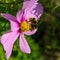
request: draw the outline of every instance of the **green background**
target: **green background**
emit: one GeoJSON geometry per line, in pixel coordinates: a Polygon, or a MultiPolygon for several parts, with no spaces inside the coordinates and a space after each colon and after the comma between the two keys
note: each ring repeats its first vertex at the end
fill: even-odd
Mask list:
{"type": "MultiPolygon", "coordinates": [[[[40,2],[42,4],[44,8],[44,12],[40,19],[38,27],[38,31],[36,32],[37,33],[31,36],[26,36],[25,34],[25,37],[29,44],[31,48],[31,54],[29,55],[30,54],[26,54],[22,52],[21,51],[19,45],[19,40],[18,38],[14,45],[11,57],[10,56],[9,60],[60,60],[60,0],[39,0],[39,4],[40,2]]],[[[21,9],[23,1],[24,0],[0,0],[0,13],[4,12],[5,13],[9,13],[15,16],[18,10],[21,9]]],[[[7,31],[11,28],[10,27],[9,22],[0,15],[0,37],[7,31]]],[[[3,48],[2,44],[0,44],[0,60],[6,60],[5,56],[5,52],[3,48]]]]}

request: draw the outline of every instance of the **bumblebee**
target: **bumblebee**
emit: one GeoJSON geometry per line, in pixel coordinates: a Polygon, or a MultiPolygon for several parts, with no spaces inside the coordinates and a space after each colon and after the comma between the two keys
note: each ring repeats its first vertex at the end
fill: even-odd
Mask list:
{"type": "Polygon", "coordinates": [[[29,22],[32,22],[30,23],[31,29],[29,30],[33,30],[37,28],[38,26],[38,22],[35,18],[31,18],[30,17],[29,22]]]}

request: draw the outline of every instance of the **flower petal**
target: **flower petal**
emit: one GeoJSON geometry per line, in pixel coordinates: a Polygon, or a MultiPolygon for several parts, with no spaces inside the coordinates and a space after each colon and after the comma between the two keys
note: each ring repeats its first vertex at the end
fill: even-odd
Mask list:
{"type": "MultiPolygon", "coordinates": [[[[32,1],[30,0],[23,0],[26,1],[32,1]]],[[[39,1],[37,0],[31,0],[34,1],[39,1]]]]}
{"type": "Polygon", "coordinates": [[[24,0],[23,6],[22,9],[26,9],[29,10],[32,6],[34,4],[39,0],[24,0]]]}
{"type": "MultiPolygon", "coordinates": [[[[25,12],[25,14],[24,14],[26,18],[27,19],[32,17],[33,18],[39,19],[43,12],[43,8],[41,4],[36,3],[34,4],[29,8],[26,7],[25,12]]],[[[31,5],[31,4],[30,3],[30,5],[31,5]]]]}
{"type": "Polygon", "coordinates": [[[22,18],[23,18],[23,12],[25,11],[22,10],[20,10],[18,11],[16,16],[19,23],[20,23],[22,18]]]}
{"type": "Polygon", "coordinates": [[[18,24],[18,21],[15,19],[17,18],[9,14],[3,13],[1,13],[2,16],[10,22],[11,27],[11,31],[16,31],[20,28],[18,24]]]}
{"type": "Polygon", "coordinates": [[[43,10],[43,6],[42,5],[37,3],[36,7],[31,10],[31,13],[35,15],[37,19],[40,18],[41,14],[42,16],[43,10]],[[36,12],[33,12],[34,11],[36,12]]]}
{"type": "Polygon", "coordinates": [[[19,35],[17,32],[9,32],[8,34],[8,32],[1,37],[1,42],[3,46],[5,51],[6,51],[6,57],[8,60],[11,55],[13,46],[13,45],[19,35]]]}
{"type": "Polygon", "coordinates": [[[20,38],[20,47],[22,52],[30,54],[31,52],[30,48],[27,42],[24,37],[24,35],[25,34],[21,33],[20,38]]]}
{"type": "Polygon", "coordinates": [[[23,32],[27,35],[32,35],[36,33],[37,29],[33,30],[29,30],[31,31],[23,32]]]}
{"type": "Polygon", "coordinates": [[[11,14],[1,13],[2,16],[9,21],[12,21],[17,22],[16,17],[12,16],[11,14]]]}
{"type": "Polygon", "coordinates": [[[14,31],[12,32],[17,31],[18,31],[20,27],[19,25],[20,24],[12,21],[11,21],[10,25],[11,27],[11,31],[14,31]]]}

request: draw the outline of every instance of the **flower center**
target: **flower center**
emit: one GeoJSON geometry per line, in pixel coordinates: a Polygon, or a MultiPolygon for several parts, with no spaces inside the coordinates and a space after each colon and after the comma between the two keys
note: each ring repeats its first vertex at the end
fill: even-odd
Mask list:
{"type": "Polygon", "coordinates": [[[30,30],[30,25],[25,21],[24,20],[21,24],[20,29],[22,31],[26,31],[30,30]]]}

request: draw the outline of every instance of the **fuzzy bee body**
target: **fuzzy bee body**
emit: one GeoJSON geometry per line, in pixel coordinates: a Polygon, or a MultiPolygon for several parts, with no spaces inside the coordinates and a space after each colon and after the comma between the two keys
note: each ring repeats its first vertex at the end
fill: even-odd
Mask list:
{"type": "Polygon", "coordinates": [[[31,18],[28,20],[32,23],[30,24],[31,26],[31,30],[36,29],[38,26],[38,22],[35,18],[31,18]]]}

